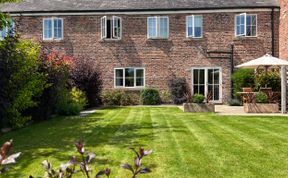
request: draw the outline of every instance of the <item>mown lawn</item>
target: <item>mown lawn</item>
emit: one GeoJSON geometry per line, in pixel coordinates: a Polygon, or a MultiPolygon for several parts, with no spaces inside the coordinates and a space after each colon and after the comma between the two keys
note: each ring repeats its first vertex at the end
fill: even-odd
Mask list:
{"type": "MultiPolygon", "coordinates": [[[[176,107],[128,107],[126,108],[103,109],[94,114],[87,117],[56,118],[52,120],[33,125],[1,136],[0,143],[13,137],[15,144],[14,151],[24,152],[16,166],[4,177],[27,177],[31,174],[35,176],[43,176],[43,170],[40,163],[47,158],[53,165],[58,167],[61,162],[65,164],[72,155],[77,155],[74,146],[74,142],[79,139],[85,140],[87,150],[98,153],[95,166],[98,169],[108,167],[112,169],[112,177],[127,178],[127,171],[119,168],[120,163],[132,162],[133,154],[128,148],[142,146],[153,149],[153,154],[142,162],[152,168],[153,173],[141,177],[166,178],[215,177],[288,177],[288,117],[227,117],[214,114],[196,114],[184,113],[176,107]]],[[[81,173],[75,177],[82,177],[81,173]]]]}

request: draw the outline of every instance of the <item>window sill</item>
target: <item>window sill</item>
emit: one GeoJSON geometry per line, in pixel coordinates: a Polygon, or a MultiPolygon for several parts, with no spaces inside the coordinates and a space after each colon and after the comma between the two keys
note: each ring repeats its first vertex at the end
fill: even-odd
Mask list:
{"type": "Polygon", "coordinates": [[[46,39],[48,40],[44,39],[41,41],[46,42],[63,42],[65,40],[63,39],[58,39],[60,40],[56,39],[49,39],[51,40],[46,39]]]}
{"type": "Polygon", "coordinates": [[[133,91],[142,90],[146,88],[144,87],[114,87],[114,89],[119,90],[129,90],[133,91]]]}
{"type": "Polygon", "coordinates": [[[105,42],[119,42],[123,39],[102,39],[99,41],[104,43],[105,42]]]}
{"type": "Polygon", "coordinates": [[[239,40],[252,39],[256,39],[259,37],[257,36],[238,36],[240,37],[235,37],[234,40],[239,40]]]}
{"type": "Polygon", "coordinates": [[[183,40],[184,41],[188,41],[186,42],[193,41],[203,41],[205,39],[203,37],[199,38],[191,38],[193,37],[189,38],[188,37],[183,40]]]}
{"type": "Polygon", "coordinates": [[[147,38],[147,40],[152,40],[150,41],[159,40],[169,40],[169,36],[168,38],[154,37],[156,38],[147,38]]]}

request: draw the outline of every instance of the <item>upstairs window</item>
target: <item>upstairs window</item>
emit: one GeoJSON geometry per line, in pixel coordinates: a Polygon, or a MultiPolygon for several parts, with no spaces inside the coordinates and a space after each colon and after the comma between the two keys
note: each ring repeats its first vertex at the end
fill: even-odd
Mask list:
{"type": "Polygon", "coordinates": [[[167,39],[169,35],[169,21],[168,17],[164,16],[156,16],[154,17],[148,17],[148,38],[153,39],[167,39]]]}
{"type": "Polygon", "coordinates": [[[257,17],[256,15],[252,15],[244,13],[236,16],[235,31],[237,37],[244,36],[250,37],[254,37],[257,36],[257,17]]]}
{"type": "Polygon", "coordinates": [[[62,40],[63,38],[63,19],[59,18],[46,18],[44,19],[43,20],[43,40],[62,40]]]}
{"type": "Polygon", "coordinates": [[[145,85],[145,79],[144,68],[116,68],[115,71],[115,79],[114,77],[115,84],[114,84],[116,88],[143,88],[145,85]]]}
{"type": "Polygon", "coordinates": [[[104,39],[121,39],[122,31],[122,23],[121,18],[116,16],[110,17],[105,16],[101,18],[101,38],[104,39]]]}
{"type": "Polygon", "coordinates": [[[190,38],[202,38],[203,24],[202,16],[200,15],[193,15],[191,16],[187,16],[186,19],[186,36],[190,38]]]}
{"type": "Polygon", "coordinates": [[[8,36],[13,36],[14,34],[15,28],[15,24],[12,20],[12,22],[10,22],[10,27],[9,25],[5,27],[3,27],[3,28],[0,32],[0,40],[2,40],[6,38],[8,36]]]}

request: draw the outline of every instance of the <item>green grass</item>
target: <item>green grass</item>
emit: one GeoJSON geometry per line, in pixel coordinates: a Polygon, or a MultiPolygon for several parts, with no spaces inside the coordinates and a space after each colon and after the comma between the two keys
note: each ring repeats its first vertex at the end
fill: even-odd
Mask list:
{"type": "MultiPolygon", "coordinates": [[[[149,157],[145,158],[143,163],[152,168],[153,173],[139,177],[165,178],[218,177],[288,177],[288,117],[255,117],[219,116],[215,114],[198,114],[184,113],[175,107],[129,107],[125,108],[103,109],[92,115],[85,117],[57,118],[27,127],[1,136],[0,143],[13,137],[15,143],[14,151],[22,151],[23,153],[18,162],[5,177],[27,177],[31,174],[35,176],[43,176],[43,170],[40,163],[47,158],[55,166],[67,162],[70,157],[77,154],[74,147],[75,140],[84,139],[88,150],[97,153],[96,170],[107,167],[112,169],[112,177],[118,176],[124,178],[128,177],[127,171],[118,168],[121,163],[132,162],[133,154],[128,148],[142,146],[153,149],[153,154],[149,157]]],[[[81,173],[75,177],[82,177],[81,173]]]]}

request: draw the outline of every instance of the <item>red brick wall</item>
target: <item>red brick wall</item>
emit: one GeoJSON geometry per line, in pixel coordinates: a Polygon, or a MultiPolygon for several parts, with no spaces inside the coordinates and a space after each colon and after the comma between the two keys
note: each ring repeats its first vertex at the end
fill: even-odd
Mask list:
{"type": "MultiPolygon", "coordinates": [[[[181,77],[186,77],[191,87],[191,67],[222,67],[223,77],[223,98],[225,102],[230,95],[231,83],[230,59],[212,59],[208,57],[207,50],[229,50],[231,44],[235,44],[235,56],[234,54],[235,65],[261,56],[267,53],[271,53],[272,46],[271,29],[271,12],[252,12],[257,14],[258,24],[258,37],[238,38],[235,37],[234,24],[235,13],[203,14],[203,39],[186,39],[186,26],[185,18],[187,14],[177,14],[169,15],[170,31],[169,40],[147,40],[147,19],[148,15],[121,15],[123,23],[123,31],[122,40],[118,41],[102,41],[101,38],[100,20],[101,16],[63,16],[64,20],[64,40],[60,42],[42,42],[42,45],[60,49],[71,55],[88,55],[98,61],[101,67],[104,80],[104,89],[109,89],[114,87],[114,68],[119,67],[145,67],[146,75],[146,86],[152,87],[156,87],[162,90],[167,89],[167,79],[174,74],[181,77]]],[[[20,31],[24,38],[34,39],[38,41],[42,41],[42,17],[22,17],[19,19],[20,31]]],[[[276,20],[275,25],[275,54],[279,56],[278,47],[278,21],[276,20]]],[[[279,18],[279,13],[275,11],[276,19],[279,18]]]]}
{"type": "Polygon", "coordinates": [[[288,60],[288,1],[286,0],[280,0],[281,11],[280,20],[280,57],[288,60]]]}

